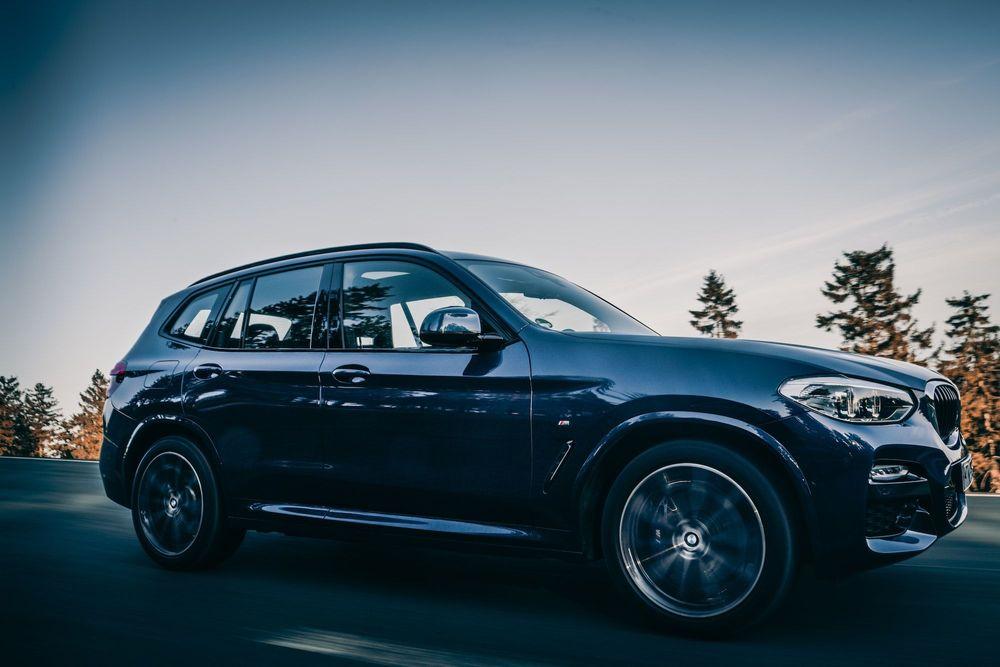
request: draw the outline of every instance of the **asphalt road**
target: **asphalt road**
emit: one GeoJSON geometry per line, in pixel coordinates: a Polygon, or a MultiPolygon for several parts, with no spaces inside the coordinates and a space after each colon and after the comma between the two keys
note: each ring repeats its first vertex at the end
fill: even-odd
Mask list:
{"type": "Polygon", "coordinates": [[[754,664],[785,665],[998,664],[997,636],[1000,631],[1000,498],[972,497],[968,523],[924,554],[907,562],[834,582],[815,581],[805,572],[783,609],[766,624],[738,638],[720,642],[690,640],[657,633],[624,613],[601,568],[552,560],[488,557],[412,548],[390,549],[251,533],[237,555],[219,569],[202,573],[173,573],[157,568],[141,551],[133,535],[129,512],[104,498],[96,464],[0,458],[0,664],[160,664],[169,665],[334,662],[387,665],[523,665],[754,664]]]}

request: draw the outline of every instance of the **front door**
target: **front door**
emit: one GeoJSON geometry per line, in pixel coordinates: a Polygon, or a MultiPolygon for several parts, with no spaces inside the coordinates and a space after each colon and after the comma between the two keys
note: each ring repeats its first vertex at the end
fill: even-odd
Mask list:
{"type": "Polygon", "coordinates": [[[342,348],[328,351],[321,368],[324,449],[329,465],[337,507],[398,514],[516,523],[523,519],[531,480],[530,379],[528,356],[523,342],[512,340],[500,350],[483,352],[467,349],[430,348],[419,340],[418,331],[424,317],[436,308],[459,305],[478,309],[486,330],[491,330],[489,315],[454,283],[427,265],[397,260],[368,260],[344,263],[342,273],[342,348]]]}

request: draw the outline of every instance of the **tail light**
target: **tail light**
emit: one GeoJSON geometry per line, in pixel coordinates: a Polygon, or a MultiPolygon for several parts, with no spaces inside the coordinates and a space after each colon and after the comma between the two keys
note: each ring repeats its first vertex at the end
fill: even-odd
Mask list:
{"type": "Polygon", "coordinates": [[[127,363],[123,360],[116,363],[110,372],[110,380],[108,384],[107,395],[109,398],[113,392],[126,377],[127,363]]]}

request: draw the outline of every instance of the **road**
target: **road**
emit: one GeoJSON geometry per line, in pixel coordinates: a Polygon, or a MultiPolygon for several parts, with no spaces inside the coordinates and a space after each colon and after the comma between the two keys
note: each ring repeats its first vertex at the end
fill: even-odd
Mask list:
{"type": "Polygon", "coordinates": [[[624,614],[600,567],[545,559],[485,557],[417,548],[391,549],[252,533],[232,560],[210,573],[170,573],[155,566],[141,551],[132,533],[129,512],[105,499],[95,463],[0,459],[0,638],[4,664],[160,664],[184,667],[194,664],[292,664],[307,663],[457,665],[526,665],[751,664],[786,665],[997,664],[996,636],[1000,627],[1000,498],[972,497],[968,523],[924,554],[907,562],[835,582],[814,580],[805,572],[783,609],[762,626],[733,640],[710,642],[659,634],[624,614]]]}

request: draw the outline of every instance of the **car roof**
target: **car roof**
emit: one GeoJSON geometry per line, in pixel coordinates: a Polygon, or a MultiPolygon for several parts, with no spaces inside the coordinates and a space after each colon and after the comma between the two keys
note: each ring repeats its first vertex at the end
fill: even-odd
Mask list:
{"type": "Polygon", "coordinates": [[[440,253],[456,261],[487,261],[513,264],[517,263],[510,260],[479,254],[460,251],[440,251],[440,253]]]}
{"type": "Polygon", "coordinates": [[[275,265],[298,259],[309,258],[320,258],[324,255],[333,254],[347,251],[364,250],[391,249],[420,251],[441,254],[429,246],[406,242],[383,242],[340,246],[315,249],[274,257],[245,264],[212,274],[193,282],[191,286],[202,284],[219,278],[251,269],[275,265]]]}

